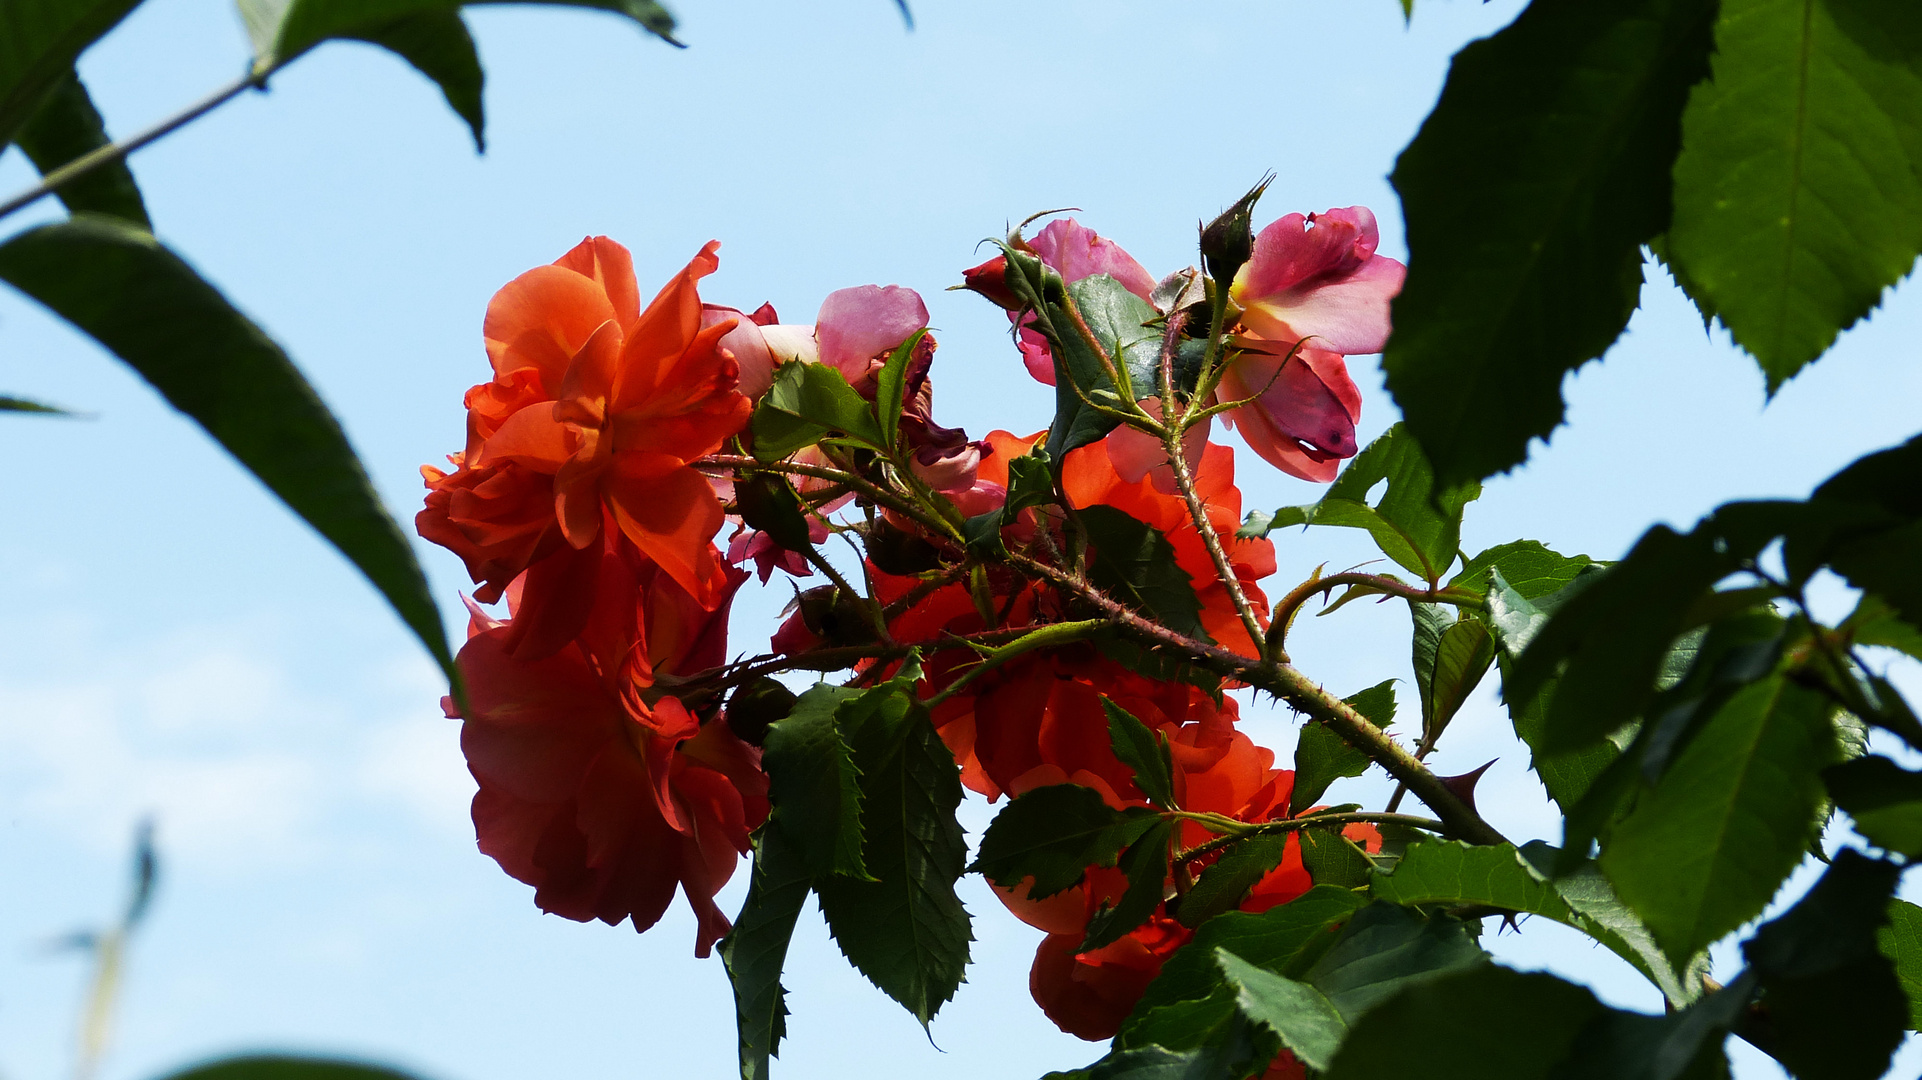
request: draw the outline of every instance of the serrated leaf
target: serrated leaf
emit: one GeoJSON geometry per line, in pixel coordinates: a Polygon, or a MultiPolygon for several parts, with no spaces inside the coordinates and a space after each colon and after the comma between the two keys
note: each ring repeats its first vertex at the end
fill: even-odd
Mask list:
{"type": "Polygon", "coordinates": [[[788,716],[768,726],[763,746],[762,769],[767,774],[773,826],[782,832],[816,880],[841,875],[872,881],[863,863],[862,794],[859,771],[835,721],[836,710],[862,693],[858,690],[822,683],[807,690],[796,700],[788,716]]]}
{"type": "Polygon", "coordinates": [[[1004,888],[1017,886],[1025,877],[1035,879],[1028,891],[1030,899],[1045,899],[1079,883],[1090,866],[1113,866],[1121,853],[1151,828],[1159,818],[1153,812],[1137,807],[1119,811],[1109,807],[1096,790],[1074,784],[1057,784],[1033,789],[1013,799],[993,820],[983,836],[977,859],[969,868],[1004,888]]]}
{"type": "Polygon", "coordinates": [[[1132,771],[1136,785],[1155,806],[1165,810],[1175,809],[1171,752],[1165,740],[1156,732],[1149,729],[1136,717],[1104,696],[1101,702],[1107,718],[1111,747],[1117,759],[1132,771]]]}
{"type": "Polygon", "coordinates": [[[1076,949],[1078,953],[1090,952],[1117,941],[1150,918],[1163,899],[1169,871],[1170,847],[1175,835],[1176,822],[1156,817],[1119,857],[1115,865],[1127,876],[1128,884],[1122,896],[1111,907],[1105,904],[1090,917],[1084,939],[1076,949]]]}
{"type": "Polygon", "coordinates": [[[1630,814],[1613,828],[1599,861],[1617,892],[1643,919],[1676,966],[1760,913],[1816,837],[1824,795],[1819,772],[1837,758],[1836,736],[1826,697],[1776,676],[1739,690],[1709,719],[1698,737],[1672,762],[1658,785],[1641,795],[1630,814]]]}
{"type": "Polygon", "coordinates": [[[364,573],[454,681],[457,677],[439,614],[408,542],[382,505],[340,426],[280,347],[186,264],[147,233],[115,219],[80,214],[70,221],[38,227],[0,243],[0,277],[90,336],[137,371],[177,409],[191,417],[364,573]]]}
{"type": "Polygon", "coordinates": [[[1249,963],[1227,950],[1217,948],[1214,955],[1226,981],[1235,991],[1237,1005],[1242,1015],[1276,1033],[1282,1044],[1307,1066],[1318,1070],[1327,1068],[1349,1027],[1344,1019],[1324,995],[1309,984],[1293,980],[1249,963]]]}
{"type": "Polygon", "coordinates": [[[1420,1077],[1424,1080],[1547,1080],[1587,1025],[1604,1014],[1604,1007],[1584,988],[1545,973],[1521,973],[1489,964],[1407,988],[1356,1023],[1327,1074],[1328,1080],[1382,1080],[1393,1077],[1420,1077]]]}
{"type": "Polygon", "coordinates": [[[1368,855],[1354,842],[1334,828],[1303,828],[1299,833],[1302,861],[1312,880],[1319,883],[1357,889],[1367,886],[1376,867],[1368,855]]]}
{"type": "Polygon", "coordinates": [[[796,492],[784,476],[757,472],[735,478],[734,484],[735,507],[745,524],[764,533],[776,544],[788,551],[800,552],[812,547],[809,523],[796,492]]]}
{"type": "Polygon", "coordinates": [[[777,461],[802,448],[838,433],[874,449],[885,450],[885,441],[868,404],[847,382],[844,376],[830,365],[797,361],[790,361],[780,368],[769,391],[758,404],[750,420],[755,456],[764,461],[777,461]]]}
{"type": "Polygon", "coordinates": [[[1444,915],[1425,917],[1397,905],[1377,903],[1362,909],[1343,929],[1336,943],[1300,978],[1321,990],[1338,1011],[1353,1023],[1356,1018],[1405,987],[1452,971],[1485,965],[1486,955],[1476,942],[1474,926],[1444,915]]]}
{"type": "Polygon", "coordinates": [[[961,983],[972,941],[969,916],[953,890],[966,858],[966,843],[954,813],[962,797],[957,765],[930,722],[925,708],[896,680],[841,706],[836,718],[861,776],[865,866],[874,881],[838,877],[816,882],[822,912],[843,953],[857,969],[926,1025],[961,983]]]}
{"type": "Polygon", "coordinates": [[[1465,588],[1484,593],[1492,591],[1491,574],[1498,573],[1508,589],[1523,599],[1537,600],[1559,592],[1596,564],[1586,555],[1564,556],[1535,541],[1522,540],[1490,548],[1467,560],[1460,571],[1449,582],[1450,588],[1465,588]]]}
{"type": "Polygon", "coordinates": [[[1446,614],[1438,605],[1410,603],[1415,612],[1415,673],[1423,710],[1422,745],[1432,747],[1479,684],[1495,659],[1496,644],[1487,624],[1471,613],[1444,623],[1437,617],[1446,614]],[[1424,620],[1423,609],[1432,609],[1432,616],[1424,620]]]}
{"type": "Polygon", "coordinates": [[[1200,606],[1191,576],[1177,563],[1173,546],[1161,532],[1116,507],[1095,504],[1076,512],[1094,549],[1088,573],[1093,583],[1117,600],[1155,619],[1167,628],[1202,641],[1212,641],[1200,623],[1200,606]]]}
{"type": "MultiPolygon", "coordinates": [[[[54,84],[31,119],[19,130],[15,141],[43,177],[59,168],[110,143],[102,119],[77,74],[70,71],[54,84]]],[[[124,159],[97,166],[92,171],[63,184],[54,192],[71,213],[94,212],[121,218],[141,228],[152,230],[142,196],[124,159]]]]}
{"type": "Polygon", "coordinates": [[[748,895],[730,933],[720,942],[720,954],[732,986],[736,1006],[741,1080],[769,1080],[769,1061],[785,1034],[785,992],[780,979],[792,933],[810,889],[810,873],[803,854],[780,829],[764,827],[756,833],[748,895]]]}
{"type": "Polygon", "coordinates": [[[1836,805],[1851,816],[1857,832],[1877,846],[1912,859],[1922,855],[1922,774],[1906,771],[1884,756],[1860,757],[1825,770],[1822,777],[1836,805]]]}
{"type": "Polygon", "coordinates": [[[1672,163],[1681,145],[1680,115],[1690,87],[1707,74],[1715,4],[1710,0],[1627,0],[1617,3],[1535,3],[1494,36],[1470,43],[1456,55],[1440,99],[1390,177],[1402,198],[1410,257],[1407,279],[1392,308],[1394,330],[1383,360],[1388,387],[1444,483],[1480,479],[1524,461],[1531,438],[1548,436],[1564,417],[1560,389],[1565,373],[1602,354],[1620,334],[1639,300],[1643,245],[1669,226],[1672,163]]]}
{"type": "Polygon", "coordinates": [[[12,0],[0,6],[0,150],[12,142],[21,128],[40,109],[50,89],[70,74],[79,55],[121,21],[140,0],[12,0]]]}
{"type": "MultiPolygon", "coordinates": [[[[1411,845],[1390,874],[1375,876],[1371,892],[1378,898],[1405,905],[1482,905],[1540,916],[1581,931],[1635,967],[1679,1006],[1693,999],[1698,992],[1686,986],[1631,911],[1621,904],[1592,863],[1563,878],[1551,880],[1544,875],[1548,867],[1528,860],[1512,845],[1470,846],[1451,841],[1429,840],[1411,845]]],[[[1543,864],[1552,859],[1552,853],[1544,853],[1543,864]]]]}
{"type": "Polygon", "coordinates": [[[1878,949],[1893,965],[1899,983],[1907,1000],[1910,1013],[1908,1025],[1911,1030],[1922,1030],[1922,908],[1897,898],[1889,903],[1887,925],[1877,932],[1878,949]]]}
{"type": "Polygon", "coordinates": [[[1124,390],[1107,374],[1110,363],[1129,381],[1132,393],[1138,397],[1154,394],[1162,335],[1146,325],[1160,317],[1153,307],[1108,274],[1098,274],[1067,283],[1061,297],[1047,292],[1037,327],[1048,335],[1055,364],[1057,407],[1046,445],[1048,456],[1059,464],[1069,451],[1106,435],[1119,421],[1090,406],[1089,402],[1111,408],[1124,406],[1124,390]]]}
{"type": "Polygon", "coordinates": [[[1899,617],[1886,601],[1872,595],[1863,595],[1856,607],[1837,629],[1849,634],[1853,642],[1859,645],[1892,648],[1918,659],[1922,659],[1922,630],[1899,617]]]}
{"type": "Polygon", "coordinates": [[[1274,833],[1253,836],[1229,845],[1217,859],[1204,870],[1181,900],[1175,911],[1177,921],[1191,928],[1201,926],[1217,916],[1238,906],[1252,887],[1283,861],[1290,843],[1300,843],[1288,834],[1274,833]]]}
{"type": "Polygon", "coordinates": [[[168,1075],[164,1080],[416,1080],[414,1075],[378,1065],[344,1059],[270,1054],[253,1055],[249,1054],[222,1059],[168,1075]]]}
{"type": "Polygon", "coordinates": [[[1885,0],[1722,0],[1711,79],[1694,90],[1683,118],[1683,151],[1674,164],[1675,216],[1666,241],[1666,260],[1705,317],[1716,317],[1760,364],[1772,393],[1877,304],[1885,290],[1909,274],[1922,247],[1922,23],[1909,5],[1885,0]]]}
{"type": "MultiPolygon", "coordinates": [[[[1348,744],[1324,724],[1310,720],[1304,723],[1294,756],[1295,777],[1289,804],[1289,816],[1296,816],[1316,803],[1335,779],[1361,776],[1372,762],[1365,752],[1348,744]]],[[[1389,679],[1343,700],[1378,728],[1385,729],[1392,724],[1396,709],[1393,687],[1395,680],[1389,679]]]]}
{"type": "Polygon", "coordinates": [[[1399,422],[1363,450],[1340,474],[1320,501],[1311,505],[1278,509],[1258,535],[1282,525],[1305,524],[1359,528],[1368,531],[1382,553],[1426,582],[1437,585],[1457,557],[1463,508],[1481,494],[1479,482],[1439,489],[1424,450],[1399,422]],[[1373,504],[1368,501],[1370,492],[1385,482],[1387,487],[1373,504]]]}
{"type": "Polygon", "coordinates": [[[1796,1076],[1820,1076],[1827,1080],[1878,1080],[1903,1038],[1909,1011],[1907,998],[1892,962],[1878,950],[1878,933],[1886,924],[1901,868],[1846,848],[1838,852],[1830,868],[1792,909],[1760,928],[1742,949],[1761,985],[1767,1004],[1773,1055],[1796,1076]]]}

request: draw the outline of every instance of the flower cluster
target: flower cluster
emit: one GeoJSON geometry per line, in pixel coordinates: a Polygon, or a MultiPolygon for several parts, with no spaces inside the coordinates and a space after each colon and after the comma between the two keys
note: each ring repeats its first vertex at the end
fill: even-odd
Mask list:
{"type": "MultiPolygon", "coordinates": [[[[1342,356],[1380,348],[1401,266],[1376,254],[1373,217],[1357,208],[1285,217],[1261,231],[1221,291],[1202,377],[1140,395],[1137,417],[1049,459],[1046,438],[996,431],[977,441],[932,419],[934,342],[921,296],[903,287],[860,286],[828,294],[812,324],[781,324],[770,306],[751,311],[702,302],[698,286],[719,264],[711,242],[643,308],[629,252],[598,237],[508,283],[489,304],[483,331],[493,377],[467,392],[467,441],[448,470],[429,468],[419,533],[459,554],[475,583],[459,696],[448,698],[478,790],[472,810],[481,847],[553,914],[649,928],[681,890],[698,917],[697,954],[706,955],[731,927],[713,899],[770,820],[761,742],[793,697],[766,678],[785,671],[851,670],[855,687],[918,669],[914,690],[965,786],[993,801],[1067,783],[1093,790],[1110,809],[1175,813],[1156,910],[1114,942],[1081,952],[1091,922],[1131,885],[1111,861],[1090,863],[1074,887],[1036,899],[1023,884],[996,889],[1013,913],[1044,932],[1030,977],[1033,997],[1060,1028],[1091,1040],[1113,1036],[1165,959],[1193,935],[1173,911],[1212,857],[1221,823],[1252,828],[1289,819],[1294,776],[1240,730],[1232,686],[1162,648],[1157,611],[1110,597],[1089,575],[1112,541],[1090,524],[1107,519],[1141,530],[1193,597],[1193,620],[1172,639],[1259,659],[1270,614],[1260,583],[1276,569],[1269,541],[1234,538],[1242,511],[1232,448],[1207,441],[1214,414],[1235,426],[1258,456],[1296,477],[1326,481],[1354,446],[1359,397],[1342,356]],[[730,660],[727,619],[732,597],[749,577],[812,578],[831,581],[801,593],[765,652],[730,660]],[[1111,742],[1110,713],[1118,708],[1154,735],[1171,761],[1172,805],[1154,803],[1111,742]],[[866,557],[839,569],[820,549],[831,533],[859,541],[866,557]],[[1157,438],[1183,409],[1189,426],[1157,438]]],[[[1063,377],[1049,333],[1009,280],[1007,259],[1022,252],[1068,283],[1105,274],[1167,319],[1212,288],[1194,269],[1158,281],[1114,243],[1064,219],[965,274],[966,285],[1008,309],[1020,361],[1044,383],[1063,377]]],[[[1242,911],[1287,903],[1313,885],[1293,838],[1284,857],[1239,898],[1242,911]]],[[[1284,1052],[1271,1076],[1299,1070],[1284,1052]]]]}

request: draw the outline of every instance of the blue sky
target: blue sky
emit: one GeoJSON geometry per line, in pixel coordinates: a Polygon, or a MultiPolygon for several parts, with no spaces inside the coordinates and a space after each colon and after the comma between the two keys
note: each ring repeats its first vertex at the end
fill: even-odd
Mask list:
{"type": "MultiPolygon", "coordinates": [[[[921,0],[911,34],[887,1],[683,0],[683,52],[602,15],[495,6],[470,14],[488,70],[489,154],[480,158],[434,89],[394,58],[360,45],[330,45],[133,161],[161,235],[285,344],[339,415],[399,518],[418,507],[418,467],[459,446],[462,390],[486,374],[479,319],[494,288],[595,232],[626,242],[649,290],[713,237],[724,243],[708,297],[805,321],[832,288],[872,282],[919,288],[938,332],[936,417],[971,429],[1044,427],[1050,398],[1022,372],[997,309],[944,289],[1009,220],[1067,204],[1159,274],[1191,263],[1194,228],[1270,169],[1278,174],[1258,217],[1363,203],[1381,216],[1385,252],[1400,253],[1401,222],[1385,174],[1433,101],[1454,48],[1510,19],[1520,3],[1424,2],[1407,28],[1394,0],[1217,0],[1173,6],[1128,0],[921,0]]],[[[0,293],[0,391],[60,402],[92,419],[0,421],[8,600],[0,615],[0,1077],[45,1080],[69,1073],[82,964],[44,949],[50,937],[106,919],[119,901],[128,836],[141,813],[157,814],[166,876],[136,951],[105,1080],[133,1080],[213,1052],[253,1047],[339,1049],[406,1064],[443,1080],[731,1075],[732,1007],[719,963],[692,958],[693,920],[679,907],[648,935],[539,915],[527,890],[474,851],[456,725],[439,717],[435,671],[364,582],[202,435],[108,357],[18,296],[0,293]]],[[[1922,377],[1912,359],[1922,308],[1903,294],[1765,406],[1761,375],[1653,269],[1642,310],[1608,360],[1569,379],[1570,421],[1524,470],[1490,484],[1464,530],[1469,551],[1527,535],[1567,552],[1615,557],[1652,521],[1685,524],[1727,498],[1799,494],[1850,459],[1913,434],[1922,377]]],[[[1056,1032],[1027,998],[1026,971],[1037,937],[970,881],[978,964],[929,1037],[841,961],[817,918],[805,917],[788,968],[793,1031],[775,1075],[1027,1076],[1092,1060],[1100,1049],[1056,1032]]],[[[238,19],[223,0],[151,0],[82,62],[113,131],[136,131],[233,78],[247,59],[238,19]]],[[[1453,728],[1436,764],[1457,773],[1498,755],[1481,803],[1510,836],[1554,838],[1554,824],[1493,697],[1493,679],[1453,728]]],[[[1408,671],[1406,613],[1360,605],[1298,627],[1289,645],[1305,671],[1344,693],[1408,671]]],[[[1611,1002],[1655,1009],[1659,1001],[1623,964],[1539,920],[1489,943],[1509,961],[1590,979],[1611,1002]]],[[[1324,561],[1343,567],[1370,557],[1360,538],[1337,531],[1278,537],[1284,588],[1324,561]]],[[[1314,490],[1241,458],[1250,507],[1310,501],[1314,490]]],[[[736,647],[756,649],[784,598],[772,590],[736,604],[736,647]]],[[[1356,358],[1367,439],[1394,420],[1372,358],[1356,358]]],[[[422,545],[422,558],[453,623],[465,578],[456,559],[422,545]]],[[[1247,708],[1249,731],[1287,755],[1295,725],[1267,701],[1247,708]]],[[[21,158],[0,156],[0,192],[31,182],[21,158]]],[[[976,836],[990,814],[977,800],[963,810],[976,836]]],[[[1749,1056],[1742,1077],[1780,1075],[1749,1056]]]]}

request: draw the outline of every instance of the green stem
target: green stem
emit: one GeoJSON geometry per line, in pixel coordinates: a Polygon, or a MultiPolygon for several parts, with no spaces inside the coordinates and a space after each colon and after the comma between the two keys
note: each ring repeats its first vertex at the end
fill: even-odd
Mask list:
{"type": "Polygon", "coordinates": [[[1037,649],[1051,647],[1085,639],[1109,627],[1107,620],[1096,619],[1053,624],[1036,629],[984,655],[981,663],[970,669],[943,690],[926,700],[925,705],[931,710],[965,688],[977,678],[1019,656],[1037,649]]]}

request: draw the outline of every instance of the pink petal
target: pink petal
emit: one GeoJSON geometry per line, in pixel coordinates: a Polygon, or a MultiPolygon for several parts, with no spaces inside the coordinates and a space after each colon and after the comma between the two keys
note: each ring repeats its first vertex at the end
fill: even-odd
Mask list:
{"type": "Polygon", "coordinates": [[[1341,460],[1358,452],[1353,428],[1360,411],[1360,396],[1339,354],[1305,347],[1291,357],[1244,352],[1224,376],[1220,393],[1230,400],[1255,397],[1255,401],[1231,411],[1237,426],[1249,446],[1262,458],[1283,471],[1306,480],[1325,482],[1333,480],[1341,460]]]}
{"type": "Polygon", "coordinates": [[[730,319],[737,320],[736,326],[719,340],[717,345],[732,355],[739,368],[738,392],[752,400],[758,400],[772,384],[775,361],[766,341],[762,328],[749,316],[736,309],[717,305],[702,305],[702,327],[706,328],[730,319]]]}
{"type": "Polygon", "coordinates": [[[1157,280],[1118,244],[1081,225],[1074,218],[1056,219],[1045,227],[1030,241],[1030,245],[1046,264],[1060,273],[1066,283],[1101,274],[1111,275],[1131,292],[1145,299],[1150,297],[1157,280]]]}
{"type": "Polygon", "coordinates": [[[1406,270],[1402,263],[1376,255],[1339,280],[1305,284],[1248,305],[1241,316],[1244,327],[1263,338],[1280,342],[1313,339],[1317,346],[1348,356],[1381,352],[1390,334],[1390,303],[1401,289],[1406,270]]]}
{"type": "Polygon", "coordinates": [[[867,374],[870,359],[892,350],[929,323],[925,304],[914,290],[898,286],[881,287],[869,285],[838,290],[827,295],[817,316],[816,335],[821,360],[838,368],[852,385],[867,374]]]}

